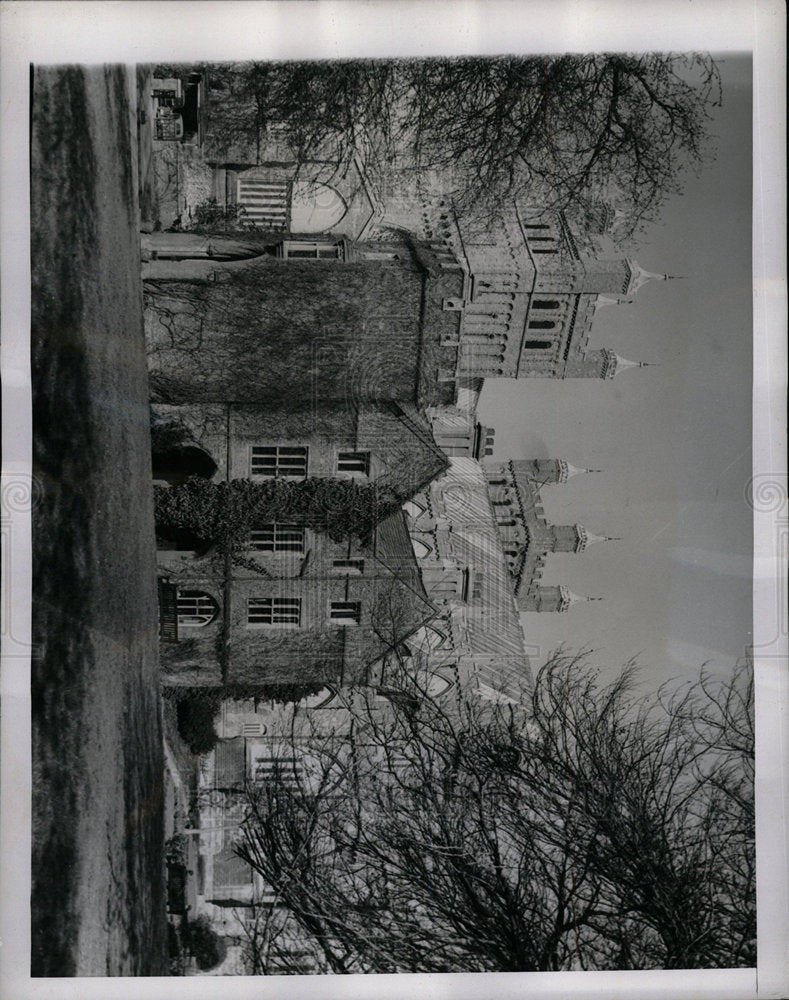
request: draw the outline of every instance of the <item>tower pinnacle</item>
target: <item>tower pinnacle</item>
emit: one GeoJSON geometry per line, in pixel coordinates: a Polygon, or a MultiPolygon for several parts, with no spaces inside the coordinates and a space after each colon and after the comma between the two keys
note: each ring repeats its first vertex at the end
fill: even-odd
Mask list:
{"type": "Polygon", "coordinates": [[[618,540],[622,540],[613,536],[601,536],[587,531],[580,523],[576,528],[579,538],[579,543],[576,551],[581,552],[585,550],[589,545],[597,543],[618,540]]]}
{"type": "Polygon", "coordinates": [[[607,349],[603,351],[604,360],[600,378],[611,379],[620,372],[628,368],[639,368],[657,366],[654,362],[632,361],[620,357],[613,351],[607,349]]]}
{"type": "Polygon", "coordinates": [[[567,462],[563,462],[563,463],[567,470],[566,477],[568,479],[576,475],[591,473],[598,473],[603,471],[600,469],[593,469],[580,467],[576,467],[567,462]]]}
{"type": "Polygon", "coordinates": [[[559,586],[560,598],[560,602],[557,610],[561,613],[566,612],[572,604],[603,600],[601,597],[585,597],[576,594],[564,586],[559,586]]]}
{"type": "Polygon", "coordinates": [[[628,282],[626,292],[627,298],[635,295],[642,286],[650,281],[665,281],[674,279],[676,276],[663,273],[650,272],[640,266],[636,261],[631,259],[627,261],[631,274],[630,279],[628,282]]]}

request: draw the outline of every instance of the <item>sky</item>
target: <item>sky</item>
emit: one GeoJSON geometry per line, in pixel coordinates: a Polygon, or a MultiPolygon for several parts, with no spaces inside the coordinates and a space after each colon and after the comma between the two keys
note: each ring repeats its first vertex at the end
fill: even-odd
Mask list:
{"type": "Polygon", "coordinates": [[[590,660],[607,672],[636,656],[649,686],[674,678],[694,678],[703,663],[717,671],[728,671],[752,640],[752,512],[744,496],[751,474],[752,273],[751,268],[751,57],[727,53],[719,59],[724,98],[710,125],[716,151],[697,176],[685,174],[682,194],[669,200],[658,222],[636,243],[634,256],[646,270],[681,276],[681,280],[647,283],[633,302],[599,309],[589,342],[591,348],[609,347],[628,360],[655,362],[659,367],[625,370],[612,380],[497,380],[486,383],[477,412],[482,423],[496,428],[495,458],[562,457],[575,466],[602,469],[543,489],[546,518],[557,523],[582,523],[591,533],[619,536],[622,540],[596,544],[583,553],[550,555],[542,581],[547,585],[562,583],[578,594],[604,600],[574,605],[564,614],[523,614],[526,641],[537,665],[558,645],[591,649],[590,660]]]}

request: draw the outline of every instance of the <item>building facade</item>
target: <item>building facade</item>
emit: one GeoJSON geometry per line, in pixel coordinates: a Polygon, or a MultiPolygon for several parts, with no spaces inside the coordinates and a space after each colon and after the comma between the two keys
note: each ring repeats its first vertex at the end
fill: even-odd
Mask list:
{"type": "Polygon", "coordinates": [[[667,275],[650,274],[631,258],[613,255],[594,228],[578,229],[561,213],[548,214],[529,205],[511,205],[494,218],[478,221],[460,217],[442,194],[439,182],[425,186],[418,192],[393,192],[385,200],[384,221],[372,231],[385,241],[387,225],[411,229],[420,237],[441,242],[455,254],[463,269],[465,279],[462,294],[444,304],[460,313],[458,375],[462,378],[611,378],[626,368],[642,364],[627,361],[605,348],[591,348],[589,339],[598,309],[632,299],[643,284],[650,279],[665,280],[667,275]]]}
{"type": "MultiPolygon", "coordinates": [[[[290,520],[254,525],[250,534],[243,564],[216,550],[200,551],[189,541],[159,539],[158,562],[162,598],[169,597],[168,609],[162,608],[162,671],[165,685],[251,686],[273,684],[366,683],[369,665],[435,614],[423,590],[402,512],[380,521],[369,544],[333,541],[327,533],[290,520]]],[[[190,469],[172,460],[186,449],[192,462],[196,451],[215,481],[239,479],[262,482],[275,477],[292,481],[327,478],[375,484],[386,497],[405,500],[442,471],[449,463],[430,437],[429,426],[415,408],[389,404],[362,406],[351,414],[341,408],[323,411],[318,426],[313,415],[273,411],[267,407],[187,404],[153,406],[161,435],[181,441],[153,463],[159,485],[180,481],[190,469]]]]}

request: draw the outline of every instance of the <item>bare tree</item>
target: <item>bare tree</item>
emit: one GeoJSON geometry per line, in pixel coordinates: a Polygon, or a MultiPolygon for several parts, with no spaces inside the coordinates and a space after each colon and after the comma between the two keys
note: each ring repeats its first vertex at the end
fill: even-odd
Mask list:
{"type": "Polygon", "coordinates": [[[296,165],[331,160],[341,173],[353,156],[362,154],[372,174],[387,184],[437,171],[443,188],[462,212],[490,214],[506,199],[527,197],[546,207],[582,209],[617,189],[617,200],[628,218],[628,234],[656,215],[666,196],[679,188],[678,176],[686,168],[699,168],[705,154],[710,111],[721,99],[720,78],[713,59],[705,55],[586,54],[558,56],[244,64],[202,68],[209,82],[208,131],[215,159],[243,157],[259,163],[266,142],[284,143],[296,165]]]}
{"type": "Polygon", "coordinates": [[[745,673],[718,685],[703,677],[700,685],[645,707],[638,697],[631,665],[608,685],[589,672],[583,658],[555,655],[539,674],[532,697],[521,706],[492,706],[463,698],[443,707],[424,696],[425,684],[413,674],[400,677],[405,696],[381,711],[380,700],[358,693],[345,732],[299,737],[312,762],[309,780],[302,774],[249,789],[249,812],[240,853],[276,891],[327,969],[336,972],[518,971],[572,969],[719,967],[753,964],[755,940],[749,723],[750,695],[745,673]]]}

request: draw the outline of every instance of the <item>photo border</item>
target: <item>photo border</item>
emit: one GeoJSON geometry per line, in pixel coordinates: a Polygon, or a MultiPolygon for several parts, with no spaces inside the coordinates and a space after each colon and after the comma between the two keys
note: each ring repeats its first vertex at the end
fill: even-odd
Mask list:
{"type": "Polygon", "coordinates": [[[193,997],[258,996],[262,988],[268,997],[436,997],[521,996],[526,989],[533,998],[581,996],[718,1000],[785,996],[789,986],[786,834],[789,815],[785,779],[789,710],[786,623],[782,589],[788,546],[784,412],[786,379],[785,10],[783,3],[746,0],[660,0],[644,7],[617,0],[545,0],[526,4],[497,0],[330,0],[254,3],[230,2],[131,2],[109,3],[6,2],[0,10],[2,126],[0,133],[0,192],[2,199],[3,533],[3,571],[10,584],[3,599],[0,909],[0,994],[15,997],[193,997]],[[669,972],[484,974],[477,974],[275,978],[33,979],[29,977],[30,804],[31,796],[29,745],[30,545],[29,508],[36,498],[30,473],[29,290],[29,63],[86,63],[452,54],[649,49],[656,50],[752,51],[754,60],[754,191],[753,220],[754,326],[754,475],[747,495],[754,510],[754,647],[757,688],[757,900],[759,931],[759,969],[669,972]]]}

